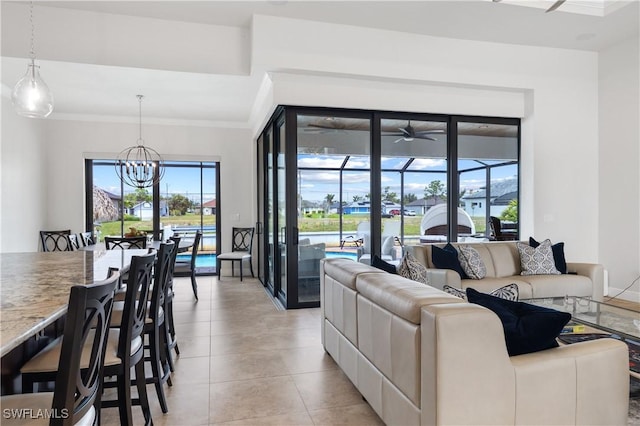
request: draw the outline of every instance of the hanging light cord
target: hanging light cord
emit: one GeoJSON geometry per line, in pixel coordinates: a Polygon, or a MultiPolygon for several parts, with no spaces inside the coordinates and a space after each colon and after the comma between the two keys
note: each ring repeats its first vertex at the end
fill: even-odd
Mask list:
{"type": "Polygon", "coordinates": [[[33,15],[33,1],[31,1],[30,4],[30,13],[31,35],[31,42],[30,57],[33,63],[34,60],[35,62],[35,33],[33,15]]]}
{"type": "Polygon", "coordinates": [[[143,95],[137,95],[139,102],[139,137],[138,141],[139,145],[144,145],[144,141],[142,137],[142,117],[141,108],[142,103],[143,95]]]}

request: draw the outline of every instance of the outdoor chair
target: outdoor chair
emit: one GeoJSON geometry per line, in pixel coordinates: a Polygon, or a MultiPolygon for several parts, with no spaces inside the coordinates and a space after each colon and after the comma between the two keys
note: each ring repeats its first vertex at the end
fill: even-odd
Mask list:
{"type": "Polygon", "coordinates": [[[512,241],[517,240],[517,232],[504,232],[502,229],[502,224],[500,219],[494,216],[490,216],[490,224],[491,238],[496,241],[512,241]]]}
{"type": "Polygon", "coordinates": [[[191,277],[192,290],[197,301],[198,300],[196,276],[196,261],[200,243],[202,236],[202,232],[198,230],[195,235],[194,242],[191,251],[191,258],[187,261],[176,260],[173,273],[173,277],[191,277]]]}
{"type": "Polygon", "coordinates": [[[255,227],[241,228],[234,228],[232,230],[232,252],[222,253],[217,255],[217,269],[218,279],[220,279],[221,273],[221,261],[232,261],[232,278],[235,274],[234,266],[237,261],[240,266],[240,280],[243,281],[243,270],[242,266],[244,260],[248,260],[252,277],[254,277],[254,274],[252,266],[252,245],[255,227]]]}
{"type": "Polygon", "coordinates": [[[70,230],[60,230],[58,231],[40,231],[40,236],[42,247],[43,252],[64,251],[72,251],[72,248],[69,239],[71,232],[70,230]]]}
{"type": "Polygon", "coordinates": [[[147,249],[147,241],[148,241],[146,236],[126,237],[111,237],[107,236],[104,240],[105,240],[105,245],[107,250],[118,249],[147,249]]]}
{"type": "MultiPolygon", "coordinates": [[[[105,360],[110,318],[112,312],[114,292],[119,275],[116,271],[104,281],[88,285],[80,285],[71,287],[63,335],[46,347],[24,366],[25,370],[44,362],[52,366],[51,373],[46,381],[55,380],[54,391],[7,396],[3,396],[0,402],[4,410],[29,410],[33,413],[50,411],[59,415],[49,421],[45,418],[39,424],[61,425],[98,424],[102,390],[103,369],[105,360]],[[59,413],[69,413],[66,418],[59,413]]],[[[25,424],[25,418],[5,416],[1,422],[6,425],[25,424]]],[[[27,389],[23,387],[23,391],[32,392],[32,387],[27,389]]]]}

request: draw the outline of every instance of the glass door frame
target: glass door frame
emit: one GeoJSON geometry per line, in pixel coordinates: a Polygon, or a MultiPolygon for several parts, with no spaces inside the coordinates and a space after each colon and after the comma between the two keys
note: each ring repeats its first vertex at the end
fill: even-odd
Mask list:
{"type": "MultiPolygon", "coordinates": [[[[165,167],[175,168],[184,167],[200,169],[200,203],[202,206],[203,176],[203,172],[205,168],[213,168],[215,172],[216,212],[216,252],[219,252],[221,245],[221,213],[220,190],[221,186],[220,179],[221,174],[220,171],[221,166],[219,161],[189,161],[171,160],[165,167]]],[[[88,232],[94,232],[93,211],[93,169],[94,165],[111,165],[115,166],[115,159],[84,159],[85,171],[85,230],[88,232]]],[[[160,187],[163,182],[159,181],[151,187],[152,192],[153,220],[152,218],[153,232],[153,238],[157,240],[160,236],[160,198],[161,194],[160,187]]],[[[120,204],[120,212],[121,232],[124,233],[124,184],[120,181],[121,194],[122,200],[120,204]]],[[[204,226],[202,215],[203,210],[201,206],[200,221],[200,230],[204,226]]],[[[201,273],[197,275],[216,275],[214,270],[205,274],[201,273]]]]}

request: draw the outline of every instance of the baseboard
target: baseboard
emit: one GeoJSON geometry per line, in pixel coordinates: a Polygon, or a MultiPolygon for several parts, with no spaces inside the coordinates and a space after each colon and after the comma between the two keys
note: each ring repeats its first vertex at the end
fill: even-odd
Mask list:
{"type": "MultiPolygon", "coordinates": [[[[625,290],[624,292],[622,288],[609,287],[608,296],[611,297],[615,297],[616,299],[620,299],[637,303],[640,299],[640,292],[629,289],[625,290]]],[[[605,296],[605,301],[607,298],[605,296]]]]}

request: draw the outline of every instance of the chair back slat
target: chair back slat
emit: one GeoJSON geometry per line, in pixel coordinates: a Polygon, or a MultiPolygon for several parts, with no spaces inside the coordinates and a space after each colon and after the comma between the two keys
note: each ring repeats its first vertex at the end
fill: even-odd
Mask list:
{"type": "Polygon", "coordinates": [[[239,228],[234,227],[232,230],[232,236],[233,240],[232,251],[246,251],[250,253],[252,252],[252,246],[255,227],[239,228]]]}
{"type": "Polygon", "coordinates": [[[170,263],[174,258],[174,254],[177,249],[176,244],[172,241],[170,242],[161,244],[159,249],[155,268],[154,283],[151,297],[150,310],[149,315],[156,324],[160,323],[160,308],[165,308],[165,300],[167,292],[167,288],[169,277],[169,272],[173,269],[170,267],[170,263]]]}
{"type": "Polygon", "coordinates": [[[42,249],[44,252],[63,251],[72,251],[71,245],[69,239],[71,232],[70,230],[60,230],[56,231],[40,231],[40,237],[42,245],[42,249]]]}
{"type": "Polygon", "coordinates": [[[90,232],[83,232],[78,234],[80,241],[81,245],[84,247],[91,245],[95,245],[95,240],[93,234],[90,232]]]}
{"type": "Polygon", "coordinates": [[[123,311],[120,329],[120,340],[118,346],[118,357],[123,360],[127,357],[131,357],[131,345],[132,341],[142,336],[147,312],[147,302],[149,298],[149,292],[153,277],[153,267],[155,259],[155,253],[150,253],[143,256],[132,256],[131,265],[129,271],[123,311]]]}
{"type": "Polygon", "coordinates": [[[56,381],[52,408],[58,413],[68,412],[69,416],[56,416],[50,420],[50,425],[73,425],[94,407],[99,408],[102,390],[103,370],[115,289],[120,275],[117,271],[104,281],[88,285],[75,286],[71,288],[56,381]],[[83,349],[85,342],[91,347],[87,368],[81,368],[83,349]]]}
{"type": "Polygon", "coordinates": [[[105,245],[107,250],[118,249],[147,249],[147,236],[125,237],[111,237],[107,236],[105,239],[105,245]]]}

